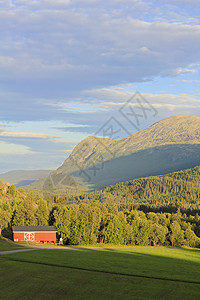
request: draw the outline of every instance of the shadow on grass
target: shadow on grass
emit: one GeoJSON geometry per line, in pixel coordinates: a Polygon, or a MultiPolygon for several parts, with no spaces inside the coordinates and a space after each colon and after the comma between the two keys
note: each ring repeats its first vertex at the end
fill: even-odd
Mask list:
{"type": "Polygon", "coordinates": [[[6,259],[16,261],[49,266],[54,267],[66,268],[80,270],[110,274],[137,277],[180,282],[200,284],[200,253],[198,250],[188,249],[155,248],[135,248],[126,250],[120,249],[97,249],[99,250],[93,249],[69,249],[60,251],[59,249],[39,250],[37,252],[21,253],[12,254],[6,256],[6,259]]]}

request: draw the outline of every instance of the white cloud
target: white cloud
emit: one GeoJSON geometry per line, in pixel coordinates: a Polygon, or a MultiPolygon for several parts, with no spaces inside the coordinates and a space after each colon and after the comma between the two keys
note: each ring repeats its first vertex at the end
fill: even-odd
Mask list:
{"type": "Polygon", "coordinates": [[[13,2],[12,4],[12,0],[0,0],[0,8],[1,6],[7,8],[14,7],[13,2]]]}
{"type": "Polygon", "coordinates": [[[8,131],[2,128],[0,128],[0,136],[3,137],[7,137],[24,138],[35,138],[44,139],[57,138],[61,138],[58,136],[51,135],[40,133],[24,132],[14,132],[8,131]]]}
{"type": "Polygon", "coordinates": [[[175,71],[175,75],[179,75],[183,74],[192,73],[193,74],[197,72],[197,70],[193,69],[189,69],[177,68],[175,71]]]}
{"type": "MultiPolygon", "coordinates": [[[[84,86],[89,88],[93,85],[117,84],[123,81],[141,81],[148,77],[178,75],[187,70],[189,65],[200,60],[200,26],[196,25],[171,24],[167,22],[144,21],[124,14],[116,18],[112,10],[107,12],[103,7],[98,11],[93,9],[88,11],[71,9],[63,10],[53,9],[49,10],[44,8],[34,11],[26,6],[22,8],[18,7],[9,11],[5,11],[1,13],[0,25],[2,32],[0,52],[0,58],[1,78],[14,79],[18,78],[33,80],[40,78],[47,80],[51,78],[55,80],[55,84],[64,79],[68,89],[75,89],[71,82],[77,80],[77,88],[84,86]],[[88,81],[84,80],[87,75],[88,81]]],[[[55,1],[44,1],[40,3],[59,3],[55,1]]],[[[62,90],[66,89],[66,85],[62,84],[62,90]]]]}
{"type": "MultiPolygon", "coordinates": [[[[200,5],[200,3],[198,1],[194,0],[189,0],[191,1],[185,0],[167,0],[167,4],[171,4],[170,3],[178,6],[178,5],[182,4],[186,4],[188,6],[192,7],[193,5],[198,6],[200,5]]],[[[155,2],[155,0],[153,1],[155,2]]],[[[160,2],[162,1],[158,1],[160,2]]],[[[157,0],[156,1],[158,2],[157,0]]]]}
{"type": "Polygon", "coordinates": [[[59,6],[63,6],[61,7],[65,6],[69,6],[69,5],[71,1],[69,0],[55,0],[57,1],[53,0],[41,0],[40,2],[45,5],[50,6],[56,7],[59,6]]]}
{"type": "Polygon", "coordinates": [[[0,154],[3,155],[22,155],[31,154],[34,152],[30,151],[30,148],[22,145],[18,145],[10,143],[8,143],[0,141],[0,154]]]}
{"type": "Polygon", "coordinates": [[[14,2],[16,6],[19,5],[21,5],[27,7],[32,6],[30,7],[45,8],[52,8],[62,7],[62,8],[67,6],[68,7],[70,3],[70,0],[35,0],[15,0],[15,2],[14,2]]]}
{"type": "Polygon", "coordinates": [[[185,79],[181,79],[183,80],[179,80],[180,82],[187,83],[196,83],[200,82],[200,80],[191,79],[187,80],[185,79]]]}
{"type": "Polygon", "coordinates": [[[16,127],[16,125],[6,124],[0,124],[0,131],[1,129],[1,128],[8,127],[16,127]]]}
{"type": "MultiPolygon", "coordinates": [[[[199,100],[185,95],[173,95],[173,83],[178,84],[178,79],[188,83],[184,91],[190,88],[190,92],[197,95],[198,87],[192,90],[192,86],[198,79],[198,72],[200,57],[200,24],[197,16],[199,1],[176,1],[112,0],[108,1],[96,0],[40,0],[17,0],[13,1],[5,0],[0,0],[0,93],[1,115],[0,135],[2,141],[14,144],[22,144],[37,153],[43,153],[38,162],[48,161],[55,157],[66,149],[70,151],[73,146],[62,140],[64,131],[69,141],[73,140],[75,131],[80,139],[89,132],[90,134],[102,125],[108,117],[116,113],[121,105],[131,97],[137,82],[148,82],[145,87],[145,96],[159,111],[159,118],[174,114],[184,115],[193,114],[200,115],[199,108],[199,100]],[[49,121],[53,124],[57,120],[78,125],[70,129],[74,132],[70,135],[64,125],[60,126],[62,139],[57,137],[55,133],[38,127],[38,133],[33,127],[13,129],[3,123],[7,122],[15,122],[28,121],[49,121]],[[167,83],[168,77],[175,77],[174,81],[164,86],[156,86],[166,94],[160,95],[154,87],[151,94],[151,81],[162,76],[167,83]],[[126,82],[134,83],[134,86],[125,86],[126,82]],[[146,87],[150,89],[149,94],[146,87]],[[48,151],[48,157],[45,156],[48,151]]],[[[155,120],[149,119],[147,126],[155,120]]]]}
{"type": "MultiPolygon", "coordinates": [[[[143,93],[142,96],[157,109],[165,109],[165,115],[167,116],[169,113],[169,111],[176,111],[183,114],[187,114],[186,109],[191,111],[191,114],[196,114],[200,115],[200,99],[193,96],[186,95],[164,94],[159,94],[143,93]]],[[[123,90],[119,90],[111,88],[106,88],[102,89],[98,89],[89,91],[85,91],[85,93],[98,100],[99,100],[99,106],[102,110],[113,111],[113,113],[121,107],[134,96],[134,93],[127,91],[123,90]]],[[[134,106],[138,106],[137,102],[133,100],[130,105],[134,106]]]]}

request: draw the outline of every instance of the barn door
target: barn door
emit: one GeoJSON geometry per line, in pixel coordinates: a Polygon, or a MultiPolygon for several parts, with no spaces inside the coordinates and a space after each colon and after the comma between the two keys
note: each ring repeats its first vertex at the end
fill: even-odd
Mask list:
{"type": "Polygon", "coordinates": [[[34,241],[35,239],[35,233],[33,232],[27,232],[29,233],[24,233],[24,240],[27,241],[34,241]]]}

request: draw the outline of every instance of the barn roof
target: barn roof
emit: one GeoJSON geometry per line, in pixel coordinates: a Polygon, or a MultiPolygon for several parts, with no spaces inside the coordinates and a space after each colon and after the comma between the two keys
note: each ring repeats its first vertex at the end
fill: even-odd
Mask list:
{"type": "Polygon", "coordinates": [[[12,226],[12,231],[15,232],[30,232],[28,231],[33,232],[57,232],[57,230],[55,226],[12,226]]]}

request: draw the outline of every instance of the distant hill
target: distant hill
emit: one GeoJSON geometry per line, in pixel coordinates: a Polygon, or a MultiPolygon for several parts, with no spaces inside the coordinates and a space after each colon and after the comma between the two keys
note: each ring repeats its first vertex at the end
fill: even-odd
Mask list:
{"type": "Polygon", "coordinates": [[[8,183],[13,184],[17,187],[25,186],[32,183],[37,180],[44,178],[45,178],[53,171],[49,170],[36,170],[32,171],[22,170],[14,170],[16,171],[11,171],[1,174],[0,175],[0,180],[2,180],[4,182],[10,182],[8,183]]]}
{"type": "Polygon", "coordinates": [[[78,203],[86,202],[84,203],[98,202],[106,204],[112,204],[114,203],[125,207],[133,205],[137,208],[139,205],[152,206],[159,208],[159,206],[165,206],[169,208],[170,206],[179,207],[186,210],[190,208],[200,211],[200,166],[194,168],[168,174],[167,175],[153,176],[133,180],[116,184],[116,185],[107,187],[102,190],[92,192],[68,198],[67,201],[71,203],[78,203]]]}
{"type": "Polygon", "coordinates": [[[103,138],[98,138],[91,136],[83,140],[76,146],[71,154],[64,162],[62,166],[45,179],[41,180],[28,187],[50,190],[57,190],[86,191],[98,189],[121,182],[143,177],[166,174],[172,172],[191,168],[200,165],[200,118],[195,116],[181,117],[174,116],[162,120],[149,127],[119,141],[103,138]]]}

